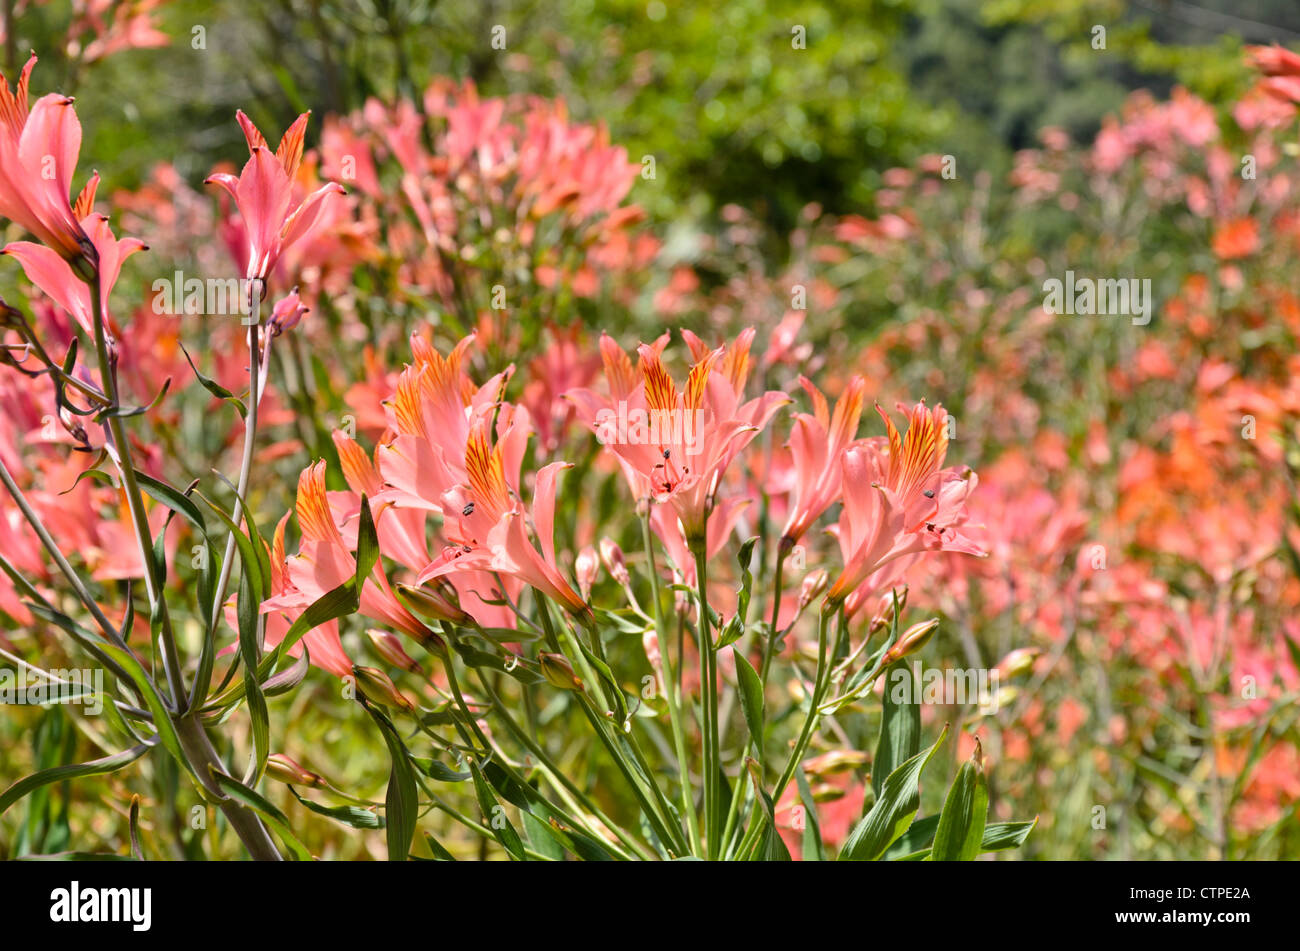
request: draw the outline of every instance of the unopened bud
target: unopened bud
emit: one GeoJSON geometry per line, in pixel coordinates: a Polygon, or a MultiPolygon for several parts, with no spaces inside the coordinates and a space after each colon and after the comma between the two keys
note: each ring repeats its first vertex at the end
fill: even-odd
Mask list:
{"type": "Polygon", "coordinates": [[[266,766],[266,776],[282,782],[312,788],[323,786],[325,781],[320,775],[307,770],[288,756],[278,753],[268,755],[266,766]]]}
{"type": "Polygon", "coordinates": [[[444,588],[439,585],[428,585],[417,587],[399,582],[395,587],[395,594],[405,607],[413,613],[426,619],[450,621],[457,624],[467,623],[470,619],[460,608],[458,604],[446,597],[444,588]]]}
{"type": "Polygon", "coordinates": [[[870,626],[869,633],[874,634],[881,630],[889,628],[892,624],[897,610],[897,615],[901,617],[906,606],[908,597],[908,587],[903,587],[897,594],[897,608],[895,608],[895,591],[891,590],[882,596],[870,626]]]}
{"type": "Polygon", "coordinates": [[[376,629],[368,629],[367,635],[376,654],[390,665],[411,673],[423,673],[420,664],[405,652],[398,637],[388,632],[376,629]]]}
{"type": "Polygon", "coordinates": [[[1002,708],[1014,704],[1021,693],[1019,688],[1009,684],[998,689],[989,696],[984,696],[980,698],[979,714],[983,716],[995,715],[1002,708]]]}
{"type": "Polygon", "coordinates": [[[301,302],[296,286],[291,293],[276,303],[267,325],[273,337],[277,336],[285,331],[290,330],[297,325],[308,310],[301,302]]]}
{"type": "Polygon", "coordinates": [[[825,591],[829,584],[830,580],[829,572],[824,568],[819,568],[809,573],[803,581],[799,598],[799,605],[800,609],[806,608],[809,604],[825,591]]]}
{"type": "Polygon", "coordinates": [[[386,707],[412,712],[416,709],[415,703],[401,693],[387,674],[376,668],[353,665],[352,671],[358,689],[367,700],[386,707]]]}
{"type": "Polygon", "coordinates": [[[582,680],[577,677],[570,662],[562,654],[539,652],[538,659],[541,671],[548,683],[560,689],[582,691],[584,687],[582,680]]]}
{"type": "Polygon", "coordinates": [[[606,570],[618,584],[625,585],[630,582],[630,578],[621,548],[613,541],[607,537],[600,539],[599,546],[600,556],[606,570]]]}
{"type": "Polygon", "coordinates": [[[811,788],[810,791],[814,802],[819,804],[836,801],[843,798],[847,794],[847,790],[838,786],[828,783],[821,783],[811,788]]]}
{"type": "Polygon", "coordinates": [[[865,752],[850,750],[836,750],[809,759],[804,766],[805,772],[810,776],[823,781],[827,777],[867,766],[870,757],[865,752]]]}
{"type": "Polygon", "coordinates": [[[660,671],[662,659],[657,631],[653,628],[647,628],[642,637],[643,647],[651,668],[657,672],[660,671]]]}
{"type": "Polygon", "coordinates": [[[885,667],[901,659],[919,652],[928,642],[932,637],[939,625],[939,619],[932,619],[914,625],[906,630],[895,644],[891,647],[882,660],[881,666],[885,667]]]}
{"type": "Polygon", "coordinates": [[[597,576],[600,564],[596,551],[589,546],[585,546],[579,553],[575,561],[575,572],[581,596],[584,601],[589,599],[592,586],[597,576]]]}
{"type": "Polygon", "coordinates": [[[997,675],[1001,678],[1009,679],[1029,673],[1032,669],[1034,662],[1042,651],[1037,647],[1023,647],[1012,650],[999,662],[995,669],[997,675]]]}

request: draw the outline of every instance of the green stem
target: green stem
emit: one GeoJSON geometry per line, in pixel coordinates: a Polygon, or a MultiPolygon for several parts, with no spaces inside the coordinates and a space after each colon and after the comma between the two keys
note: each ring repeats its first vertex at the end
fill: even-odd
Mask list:
{"type": "Polygon", "coordinates": [[[716,653],[711,632],[707,592],[707,557],[705,542],[701,539],[691,539],[690,546],[695,557],[698,591],[698,647],[702,664],[701,690],[704,713],[704,761],[706,857],[711,860],[718,859],[721,843],[721,811],[719,774],[721,769],[718,732],[718,715],[716,665],[716,653]]]}
{"type": "Polygon", "coordinates": [[[642,530],[652,594],[654,618],[662,663],[665,697],[668,709],[678,768],[681,805],[687,823],[688,837],[693,854],[697,854],[701,843],[689,774],[689,764],[680,706],[680,698],[673,669],[671,650],[664,628],[659,579],[656,564],[648,509],[642,521],[642,530]]]}
{"type": "MultiPolygon", "coordinates": [[[[779,543],[773,582],[773,603],[771,621],[768,636],[764,643],[760,680],[764,687],[767,687],[776,642],[779,637],[778,625],[784,575],[783,568],[787,556],[793,545],[793,539],[788,543],[784,535],[779,543]]],[[[738,792],[732,797],[723,834],[723,843],[730,846],[739,816],[742,797],[738,792]]],[[[765,762],[760,745],[762,741],[762,737],[750,737],[741,758],[742,762],[748,757],[751,749],[758,749],[760,766],[765,762]]]]}
{"type": "MultiPolygon", "coordinates": [[[[827,631],[829,613],[827,604],[819,611],[818,634],[818,664],[808,712],[795,745],[787,761],[772,795],[773,803],[779,802],[780,798],[802,760],[819,719],[819,708],[829,685],[830,662],[827,631]]],[[[760,814],[751,826],[737,851],[737,858],[745,858],[752,851],[767,820],[765,815],[760,814]]],[[[841,614],[841,633],[844,624],[841,614]]]]}
{"type": "MultiPolygon", "coordinates": [[[[116,461],[121,474],[143,564],[145,581],[151,609],[151,624],[155,618],[159,623],[163,654],[163,666],[168,682],[174,712],[182,716],[189,706],[181,671],[181,660],[153,554],[153,539],[137,478],[131,449],[122,416],[114,414],[107,417],[107,425],[116,453],[116,461]]],[[[101,295],[102,280],[97,265],[92,276],[87,282],[91,303],[97,353],[103,390],[113,409],[119,406],[116,371],[110,360],[101,295]]]]}
{"type": "MultiPolygon", "coordinates": [[[[261,299],[264,283],[256,279],[249,283],[251,322],[248,326],[249,376],[250,387],[244,432],[242,457],[233,512],[233,523],[237,526],[244,515],[242,499],[247,498],[251,475],[258,423],[259,393],[259,372],[262,364],[258,351],[258,333],[261,315],[261,299]]],[[[236,543],[233,530],[228,536],[211,607],[211,618],[205,638],[205,652],[210,652],[233,566],[236,543]]],[[[205,695],[211,682],[200,684],[196,677],[192,702],[196,705],[202,701],[200,691],[205,695]]],[[[270,337],[268,333],[267,347],[269,359],[270,337]]],[[[206,672],[210,680],[210,664],[206,672]]]]}

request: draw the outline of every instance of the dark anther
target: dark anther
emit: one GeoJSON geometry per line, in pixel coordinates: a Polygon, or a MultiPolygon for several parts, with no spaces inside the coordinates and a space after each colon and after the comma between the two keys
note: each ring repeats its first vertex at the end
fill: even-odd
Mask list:
{"type": "Polygon", "coordinates": [[[935,491],[926,489],[923,493],[925,497],[929,499],[933,499],[935,495],[935,491]]]}
{"type": "Polygon", "coordinates": [[[471,515],[474,511],[475,503],[471,501],[466,504],[462,510],[462,514],[467,517],[471,515]]]}

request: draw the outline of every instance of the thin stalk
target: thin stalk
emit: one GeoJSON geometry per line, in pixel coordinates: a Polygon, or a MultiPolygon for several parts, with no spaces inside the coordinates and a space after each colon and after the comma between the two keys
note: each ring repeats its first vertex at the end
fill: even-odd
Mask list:
{"type": "MultiPolygon", "coordinates": [[[[121,474],[143,564],[146,587],[151,609],[151,623],[154,616],[159,620],[164,672],[167,678],[173,709],[178,714],[184,714],[188,703],[181,671],[181,660],[153,554],[153,538],[138,482],[130,444],[122,417],[114,414],[107,417],[107,425],[115,451],[115,459],[121,474]]],[[[109,355],[101,295],[102,280],[97,264],[93,276],[87,281],[91,302],[97,355],[104,394],[114,408],[119,406],[116,372],[109,355]]]]}
{"type": "Polygon", "coordinates": [[[718,859],[721,843],[721,811],[719,775],[721,769],[718,730],[718,713],[716,671],[716,653],[711,632],[707,593],[707,556],[705,543],[701,539],[691,544],[695,558],[698,588],[698,648],[702,662],[702,700],[704,712],[704,756],[706,857],[711,860],[718,859]]]}
{"type": "Polygon", "coordinates": [[[651,587],[655,627],[660,646],[665,691],[678,768],[682,812],[686,818],[689,839],[693,854],[697,854],[701,843],[690,779],[685,737],[680,707],[680,697],[677,690],[671,655],[671,648],[665,635],[661,597],[648,510],[642,521],[642,531],[651,587]]]}
{"type": "MultiPolygon", "coordinates": [[[[233,522],[237,527],[244,514],[242,500],[247,498],[255,450],[261,387],[259,381],[261,359],[258,352],[258,331],[260,327],[261,298],[264,285],[259,279],[250,283],[250,304],[252,320],[248,327],[249,369],[249,398],[245,422],[241,465],[236,488],[236,498],[233,510],[233,522]]],[[[205,637],[205,650],[211,650],[213,639],[233,567],[236,544],[233,530],[228,536],[211,607],[210,622],[205,637]]],[[[200,684],[196,678],[191,699],[192,704],[197,705],[201,701],[200,691],[206,694],[211,682],[200,684]]],[[[268,372],[271,336],[268,332],[266,343],[266,359],[268,372]]]]}
{"type": "MultiPolygon", "coordinates": [[[[830,669],[827,632],[829,612],[825,604],[819,613],[818,632],[818,664],[808,712],[795,745],[787,761],[772,795],[773,802],[779,802],[780,798],[801,762],[819,718],[818,711],[829,683],[830,669]]],[[[766,816],[760,813],[751,825],[736,852],[737,858],[745,858],[751,853],[767,820],[766,816]]]]}
{"type": "MultiPolygon", "coordinates": [[[[760,680],[765,689],[768,682],[775,644],[779,637],[778,625],[781,600],[783,589],[783,568],[788,552],[793,546],[793,542],[787,546],[784,535],[778,547],[773,583],[773,602],[771,622],[768,636],[764,644],[760,680]]],[[[737,794],[732,797],[723,833],[723,844],[729,846],[740,814],[741,796],[737,794]]],[[[746,744],[741,759],[743,763],[752,749],[758,749],[762,737],[750,737],[746,744]]],[[[759,763],[763,763],[762,749],[759,749],[759,763]]]]}

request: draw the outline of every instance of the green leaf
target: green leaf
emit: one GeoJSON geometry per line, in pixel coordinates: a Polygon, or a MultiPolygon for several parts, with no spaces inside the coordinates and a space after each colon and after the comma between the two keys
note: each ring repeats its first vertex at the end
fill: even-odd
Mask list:
{"type": "MultiPolygon", "coordinates": [[[[900,861],[925,859],[929,856],[931,844],[939,822],[939,816],[929,816],[915,821],[905,834],[898,839],[881,858],[900,861]]],[[[1038,822],[1034,820],[986,824],[980,847],[980,854],[1016,849],[1021,846],[1038,822]]]]}
{"type": "Polygon", "coordinates": [[[239,647],[244,667],[244,686],[254,744],[253,758],[244,782],[253,787],[261,780],[270,750],[270,736],[269,713],[265,697],[257,677],[257,670],[260,653],[261,622],[258,610],[259,604],[253,594],[251,577],[245,572],[241,574],[237,600],[239,647]]]}
{"type": "Polygon", "coordinates": [[[140,806],[140,796],[136,793],[132,797],[128,819],[132,858],[142,862],[144,858],[140,842],[139,818],[140,806]]]}
{"type": "Polygon", "coordinates": [[[818,819],[816,804],[803,769],[799,767],[795,773],[801,800],[805,811],[805,818],[802,845],[802,858],[808,860],[814,858],[818,861],[825,861],[825,854],[818,819]]]}
{"type": "Polygon", "coordinates": [[[269,570],[269,559],[263,549],[259,558],[258,549],[263,546],[260,538],[255,542],[238,527],[229,514],[201,493],[195,493],[215,512],[234,538],[244,571],[252,576],[253,588],[261,601],[270,596],[270,588],[269,571],[264,574],[263,558],[269,570]]]}
{"type": "Polygon", "coordinates": [[[525,838],[532,847],[534,851],[554,861],[562,861],[564,857],[564,848],[548,824],[537,818],[526,810],[521,812],[525,838]]]}
{"type": "Polygon", "coordinates": [[[983,770],[981,749],[977,738],[976,748],[971,758],[961,766],[947,795],[936,832],[930,858],[936,861],[971,861],[980,853],[987,816],[988,802],[987,780],[983,770]]]}
{"type": "Polygon", "coordinates": [[[190,775],[195,776],[188,759],[184,754],[166,705],[150,677],[133,653],[106,641],[101,641],[97,646],[124,670],[151,713],[153,725],[163,745],[190,775]]]}
{"type": "Polygon", "coordinates": [[[425,831],[424,838],[426,843],[438,861],[456,861],[455,857],[449,852],[429,833],[425,831]]]}
{"type": "Polygon", "coordinates": [[[476,797],[483,816],[483,823],[492,830],[494,836],[512,858],[524,862],[527,858],[522,840],[495,797],[479,766],[471,761],[471,771],[473,775],[476,797]]]}
{"type": "Polygon", "coordinates": [[[885,778],[904,762],[918,753],[921,732],[919,692],[914,672],[905,659],[891,665],[884,674],[883,705],[881,728],[872,768],[871,782],[875,796],[879,798],[885,778]],[[909,682],[911,690],[905,695],[916,702],[896,703],[893,696],[895,682],[909,682]]]}
{"type": "Polygon", "coordinates": [[[405,861],[409,855],[417,824],[419,803],[416,775],[408,753],[396,729],[386,715],[368,702],[365,707],[382,732],[389,751],[391,766],[385,802],[388,857],[390,861],[405,861]]]}
{"type": "Polygon", "coordinates": [[[433,779],[444,782],[462,782],[472,778],[472,774],[468,772],[457,772],[439,760],[413,756],[411,758],[416,767],[433,779]]]}
{"type": "Polygon", "coordinates": [[[358,539],[356,553],[356,570],[355,577],[359,595],[364,582],[370,575],[379,558],[380,552],[377,534],[368,498],[363,494],[361,498],[358,531],[358,539]]]}
{"type": "Polygon", "coordinates": [[[353,806],[326,807],[305,798],[297,793],[293,787],[289,786],[289,791],[300,803],[311,811],[353,828],[364,829],[380,829],[385,827],[385,819],[371,810],[353,806]]]}
{"type": "Polygon", "coordinates": [[[774,804],[770,796],[763,787],[761,779],[761,772],[757,761],[751,758],[747,762],[748,772],[757,798],[763,809],[764,832],[758,847],[753,854],[752,860],[761,861],[792,861],[791,857],[777,828],[774,804]]]}
{"type": "Polygon", "coordinates": [[[905,832],[911,824],[919,807],[919,781],[926,764],[946,738],[948,728],[946,724],[940,736],[933,746],[909,759],[889,774],[882,785],[881,793],[871,809],[856,826],[840,851],[839,860],[873,860],[881,856],[891,844],[905,832]]]}
{"type": "Polygon", "coordinates": [[[142,472],[137,471],[136,476],[139,484],[144,493],[184,518],[206,538],[207,534],[206,523],[199,509],[187,495],[171,486],[142,472]]]}
{"type": "Polygon", "coordinates": [[[981,843],[981,852],[985,853],[1016,849],[1023,845],[1038,822],[1038,818],[1028,821],[1020,821],[988,824],[984,831],[981,843]]]}
{"type": "Polygon", "coordinates": [[[110,773],[127,766],[150,750],[150,744],[139,744],[127,750],[84,763],[59,766],[37,772],[17,781],[0,794],[0,814],[32,791],[47,785],[80,777],[110,773]]]}
{"type": "Polygon", "coordinates": [[[519,809],[525,818],[530,816],[545,826],[548,835],[584,861],[608,861],[614,858],[602,843],[583,832],[567,825],[559,812],[533,786],[513,780],[504,769],[494,762],[486,762],[482,768],[484,776],[501,796],[519,809]]]}
{"type": "Polygon", "coordinates": [[[214,396],[233,404],[242,418],[246,418],[247,410],[243,402],[228,390],[199,371],[182,344],[181,349],[200,384],[214,396]]]}
{"type": "Polygon", "coordinates": [[[733,652],[739,688],[740,703],[758,761],[763,763],[765,701],[763,685],[758,673],[740,651],[733,652]]]}

